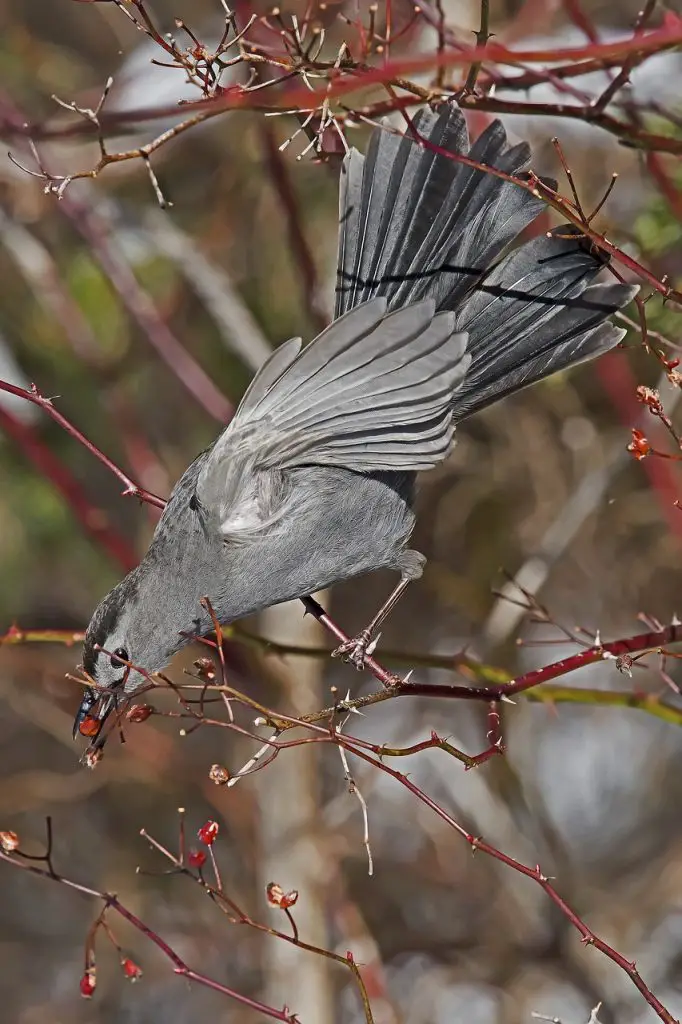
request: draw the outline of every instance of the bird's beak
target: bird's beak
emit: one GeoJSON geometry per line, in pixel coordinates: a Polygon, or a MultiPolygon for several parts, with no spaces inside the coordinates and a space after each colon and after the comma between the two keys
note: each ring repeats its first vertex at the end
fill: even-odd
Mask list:
{"type": "Polygon", "coordinates": [[[115,706],[116,699],[114,694],[107,692],[100,694],[93,688],[87,687],[84,692],[82,700],[74,720],[73,735],[74,740],[80,735],[86,736],[93,742],[98,739],[107,718],[115,706]]]}

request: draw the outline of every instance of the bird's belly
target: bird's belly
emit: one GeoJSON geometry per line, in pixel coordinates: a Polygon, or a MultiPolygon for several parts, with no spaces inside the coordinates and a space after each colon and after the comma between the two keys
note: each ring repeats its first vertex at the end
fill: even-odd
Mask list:
{"type": "Polygon", "coordinates": [[[337,582],[384,567],[393,567],[413,528],[414,518],[411,508],[413,476],[405,474],[388,474],[381,476],[363,476],[336,468],[302,467],[306,474],[304,497],[294,502],[290,513],[274,533],[257,535],[243,544],[225,545],[222,557],[225,569],[216,608],[224,622],[251,614],[265,607],[319,591],[337,582]]]}

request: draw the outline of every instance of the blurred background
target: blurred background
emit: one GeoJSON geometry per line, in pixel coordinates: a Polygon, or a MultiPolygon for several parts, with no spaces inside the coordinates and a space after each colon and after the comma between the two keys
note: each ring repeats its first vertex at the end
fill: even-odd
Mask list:
{"type": "MultiPolygon", "coordinates": [[[[118,896],[191,964],[236,990],[297,1012],[303,1024],[355,1024],[365,1017],[346,969],[229,921],[140,837],[140,828],[176,850],[180,806],[191,838],[208,817],[221,823],[215,849],[226,889],[255,918],[281,927],[281,913],[267,904],[264,887],[272,880],[300,893],[295,915],[302,938],[362,962],[377,1024],[511,1024],[541,1013],[569,1024],[586,1024],[597,1002],[602,1023],[641,1024],[657,1019],[622,970],[588,946],[536,885],[472,849],[389,777],[353,762],[353,775],[367,803],[374,874],[369,877],[360,804],[349,791],[337,749],[311,745],[285,752],[274,765],[227,791],[207,778],[214,761],[236,771],[253,752],[252,742],[221,729],[181,737],[174,719],[157,717],[127,730],[125,746],[113,740],[96,772],[80,767],[70,728],[80,692],[65,676],[79,661],[80,647],[0,644],[0,827],[17,831],[27,852],[41,852],[46,814],[53,818],[55,866],[73,879],[118,896]]],[[[0,161],[0,377],[22,386],[33,380],[92,441],[148,489],[164,496],[191,459],[211,441],[268,351],[293,334],[311,338],[331,314],[335,273],[338,163],[303,155],[304,134],[279,151],[298,123],[243,111],[214,119],[159,148],[152,165],[170,208],[160,209],[142,160],[113,164],[95,181],[75,181],[59,199],[4,155],[0,161]]],[[[380,647],[410,655],[468,653],[517,674],[575,651],[552,622],[604,638],[643,631],[640,612],[667,622],[680,610],[681,478],[674,461],[632,459],[625,447],[644,414],[634,397],[637,384],[657,385],[662,370],[633,329],[622,352],[526,391],[466,423],[448,465],[424,478],[415,546],[429,558],[424,579],[409,592],[384,629],[380,647]],[[528,624],[521,608],[496,595],[506,584],[511,572],[549,609],[550,624],[528,624]]],[[[557,889],[589,926],[631,960],[672,1014],[682,1014],[682,731],[679,725],[627,708],[520,700],[502,708],[507,755],[469,772],[437,750],[398,764],[471,833],[555,877],[557,889]]],[[[101,596],[144,551],[156,520],[91,455],[35,407],[0,394],[0,635],[11,627],[81,630],[101,596]]],[[[88,1002],[79,995],[85,934],[100,908],[79,894],[0,864],[0,1004],[7,1022],[177,1022],[195,1019],[251,1024],[259,1015],[215,993],[172,977],[167,960],[136,932],[114,921],[117,938],[146,972],[135,987],[123,979],[115,951],[100,937],[97,994],[88,1002]]],[[[107,111],[169,106],[197,95],[180,71],[149,64],[161,56],[115,4],[0,0],[0,123],[15,160],[36,168],[15,127],[23,122],[73,123],[51,97],[92,109],[112,75],[107,111]]],[[[551,135],[559,134],[587,209],[595,205],[615,171],[621,176],[596,225],[658,277],[682,278],[682,172],[664,157],[666,190],[646,154],[581,121],[506,117],[508,133],[534,142],[538,173],[558,173],[551,135]]],[[[277,657],[235,638],[227,653],[234,684],[283,713],[302,714],[330,703],[330,685],[356,695],[374,688],[373,680],[327,658],[277,657]]],[[[639,3],[492,0],[490,28],[515,47],[582,46],[587,22],[606,40],[630,35],[639,3]]],[[[405,700],[380,704],[352,720],[353,734],[400,747],[418,742],[435,729],[472,754],[486,747],[484,709],[453,702],[405,700]]],[[[682,117],[681,56],[668,52],[646,62],[633,73],[627,96],[656,126],[657,104],[682,117]]],[[[569,686],[660,693],[681,717],[680,672],[636,670],[632,681],[607,663],[567,678],[569,686]]],[[[362,626],[394,583],[388,573],[341,586],[324,600],[349,634],[362,626]]],[[[183,17],[202,40],[219,40],[225,20],[219,0],[154,0],[146,8],[164,33],[183,17]]],[[[298,605],[274,609],[247,625],[250,632],[291,645],[331,646],[298,605]]],[[[96,166],[97,144],[78,136],[37,143],[50,173],[64,175],[96,166]]],[[[647,307],[650,330],[663,332],[671,360],[682,340],[680,315],[654,297],[647,307]]],[[[465,44],[479,27],[480,4],[448,0],[444,15],[465,44]]],[[[393,52],[431,52],[436,34],[418,18],[393,52]]],[[[110,151],[144,145],[177,118],[154,122],[111,142],[110,151]]],[[[326,11],[328,52],[338,51],[345,22],[326,11]]],[[[609,79],[595,74],[578,80],[581,91],[596,97],[609,79]]],[[[663,376],[662,399],[673,420],[678,392],[663,376]]],[[[458,675],[420,666],[418,678],[443,683],[458,675]]],[[[555,103],[551,85],[542,85],[522,98],[555,103]]],[[[643,426],[658,447],[671,449],[649,416],[643,426]]],[[[407,24],[414,8],[393,3],[395,23],[407,24]]],[[[349,2],[333,9],[351,18],[367,8],[349,2]]],[[[179,679],[197,651],[176,660],[172,674],[179,679]]],[[[357,126],[349,141],[363,149],[368,130],[357,126]]],[[[470,123],[477,133],[488,117],[476,111],[470,123]]]]}

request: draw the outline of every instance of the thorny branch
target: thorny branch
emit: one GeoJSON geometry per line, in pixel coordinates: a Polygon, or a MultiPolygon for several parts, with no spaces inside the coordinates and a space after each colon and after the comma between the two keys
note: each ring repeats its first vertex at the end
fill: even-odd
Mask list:
{"type": "MultiPolygon", "coordinates": [[[[47,855],[38,858],[23,855],[20,850],[7,852],[5,847],[0,844],[0,860],[33,875],[54,881],[86,896],[99,900],[102,904],[102,909],[95,922],[94,930],[101,926],[105,912],[118,915],[157,947],[171,963],[175,974],[214,990],[259,1013],[268,1018],[290,1024],[299,1024],[299,1018],[286,1007],[280,1010],[249,997],[189,966],[177,952],[158,934],[113,894],[99,891],[72,880],[56,872],[49,861],[47,855]],[[46,862],[42,867],[36,860],[46,862]]],[[[89,997],[94,991],[95,966],[91,934],[88,938],[84,979],[88,980],[89,986],[80,985],[82,994],[89,997]]]]}

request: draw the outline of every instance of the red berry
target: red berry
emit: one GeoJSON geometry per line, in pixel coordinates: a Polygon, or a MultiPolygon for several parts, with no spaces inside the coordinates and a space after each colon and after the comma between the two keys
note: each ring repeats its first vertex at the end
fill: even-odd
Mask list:
{"type": "Polygon", "coordinates": [[[219,824],[215,821],[209,820],[199,829],[197,834],[200,841],[208,846],[212,845],[219,833],[219,824]]]}
{"type": "Polygon", "coordinates": [[[92,716],[86,716],[80,723],[78,728],[81,735],[88,737],[96,736],[100,728],[100,721],[96,718],[92,716]]]}
{"type": "Polygon", "coordinates": [[[206,854],[200,850],[191,850],[188,856],[188,863],[191,868],[201,868],[206,860],[206,854]]]}
{"type": "Polygon", "coordinates": [[[94,975],[85,973],[80,980],[80,989],[81,995],[85,998],[91,998],[95,990],[96,985],[94,975]]]}
{"type": "Polygon", "coordinates": [[[137,981],[142,975],[142,970],[137,963],[128,958],[124,958],[121,962],[122,969],[126,977],[132,981],[137,981]]]}

